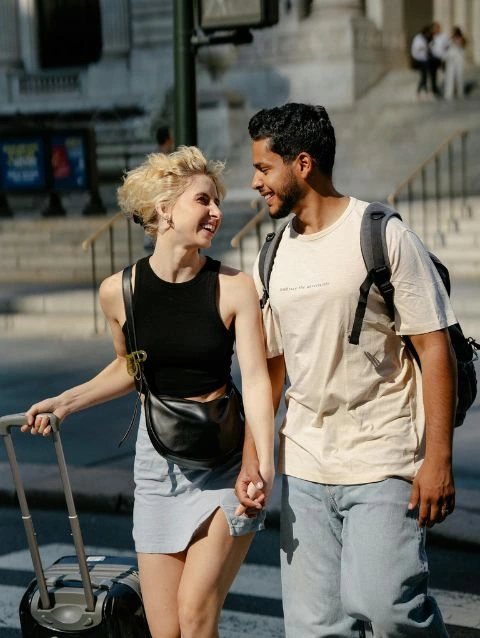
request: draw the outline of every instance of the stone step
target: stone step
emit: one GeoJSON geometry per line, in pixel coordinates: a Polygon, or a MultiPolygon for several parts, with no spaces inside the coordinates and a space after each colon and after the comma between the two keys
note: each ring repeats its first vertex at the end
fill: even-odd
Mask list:
{"type": "MultiPolygon", "coordinates": [[[[5,335],[18,337],[27,336],[55,335],[61,338],[76,336],[91,336],[95,335],[93,314],[74,314],[41,315],[33,314],[0,314],[0,335],[5,335]]],[[[99,317],[98,323],[97,334],[104,334],[108,332],[108,327],[103,317],[99,317]]]]}
{"type": "Polygon", "coordinates": [[[454,246],[448,245],[444,247],[436,247],[435,253],[447,266],[462,263],[469,262],[477,264],[480,264],[480,251],[478,247],[474,246],[454,246]]]}
{"type": "Polygon", "coordinates": [[[455,248],[459,247],[472,248],[477,247],[477,250],[480,250],[480,231],[476,232],[467,233],[463,232],[451,233],[445,236],[445,245],[450,248],[455,248]]]}
{"type": "Polygon", "coordinates": [[[77,290],[65,290],[35,294],[26,294],[22,296],[10,298],[0,299],[0,313],[5,314],[11,314],[16,313],[20,314],[51,315],[79,315],[83,314],[92,316],[94,305],[93,294],[92,290],[84,289],[77,290]]]}

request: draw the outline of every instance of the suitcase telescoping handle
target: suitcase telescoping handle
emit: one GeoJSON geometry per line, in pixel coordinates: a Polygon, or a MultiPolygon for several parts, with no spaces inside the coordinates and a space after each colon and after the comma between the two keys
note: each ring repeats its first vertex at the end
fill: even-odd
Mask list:
{"type": "MultiPolygon", "coordinates": [[[[25,414],[21,413],[0,417],[0,435],[3,439],[7,454],[18,498],[34,569],[38,585],[40,598],[43,609],[50,609],[52,605],[48,592],[32,519],[29,511],[19,467],[14,450],[10,430],[14,427],[19,427],[26,423],[25,414]]],[[[58,419],[54,414],[49,413],[41,416],[48,416],[53,433],[53,440],[66,501],[71,529],[85,596],[87,611],[95,611],[95,600],[87,564],[83,541],[75,506],[59,431],[60,427],[58,419]]]]}

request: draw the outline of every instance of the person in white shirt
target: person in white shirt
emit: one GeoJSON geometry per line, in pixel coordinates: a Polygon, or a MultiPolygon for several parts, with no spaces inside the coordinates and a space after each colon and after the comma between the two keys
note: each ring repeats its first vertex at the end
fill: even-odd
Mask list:
{"type": "Polygon", "coordinates": [[[428,91],[427,82],[429,66],[429,44],[431,37],[431,33],[430,26],[426,26],[416,35],[414,37],[411,44],[411,51],[412,67],[419,71],[419,82],[417,86],[417,97],[420,99],[428,98],[428,91]]]}
{"type": "Polygon", "coordinates": [[[438,71],[443,68],[449,47],[450,41],[448,35],[442,31],[441,26],[438,22],[434,22],[431,26],[431,34],[432,38],[429,44],[429,69],[432,91],[436,97],[443,97],[437,81],[438,71]]]}

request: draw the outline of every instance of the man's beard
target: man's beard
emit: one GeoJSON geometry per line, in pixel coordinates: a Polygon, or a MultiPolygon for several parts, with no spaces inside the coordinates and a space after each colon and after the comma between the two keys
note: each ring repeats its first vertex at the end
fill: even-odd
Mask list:
{"type": "Polygon", "coordinates": [[[292,174],[289,181],[281,192],[276,192],[277,199],[281,202],[278,211],[269,213],[271,218],[276,219],[281,219],[287,217],[292,211],[300,198],[301,192],[300,187],[292,174]]]}

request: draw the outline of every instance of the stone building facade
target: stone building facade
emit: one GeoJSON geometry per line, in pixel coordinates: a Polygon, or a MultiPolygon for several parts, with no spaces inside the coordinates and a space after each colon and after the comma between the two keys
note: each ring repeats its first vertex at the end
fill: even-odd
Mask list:
{"type": "MultiPolygon", "coordinates": [[[[448,32],[455,23],[465,30],[469,43],[468,55],[473,63],[480,64],[480,0],[280,0],[280,20],[276,26],[254,32],[253,44],[236,47],[229,45],[200,49],[197,58],[197,80],[200,121],[204,121],[205,146],[212,137],[211,126],[222,130],[217,153],[233,142],[228,132],[235,129],[235,116],[243,109],[249,110],[295,100],[322,103],[331,108],[349,108],[390,68],[407,65],[410,39],[423,24],[437,19],[448,32]]],[[[80,68],[64,68],[60,59],[57,68],[41,69],[39,52],[38,13],[39,0],[1,0],[0,5],[0,123],[31,121],[94,122],[100,143],[152,141],[152,122],[172,116],[167,96],[173,84],[173,33],[172,0],[98,0],[101,15],[102,53],[99,61],[80,68]]]]}

